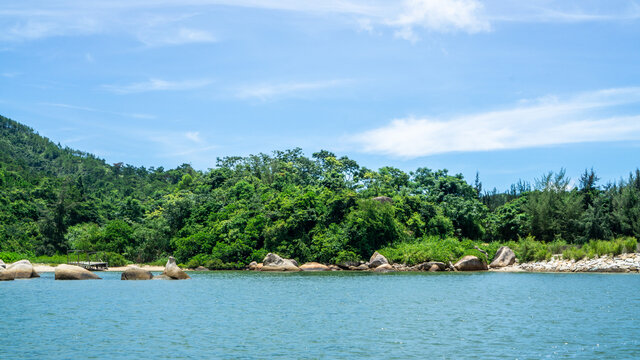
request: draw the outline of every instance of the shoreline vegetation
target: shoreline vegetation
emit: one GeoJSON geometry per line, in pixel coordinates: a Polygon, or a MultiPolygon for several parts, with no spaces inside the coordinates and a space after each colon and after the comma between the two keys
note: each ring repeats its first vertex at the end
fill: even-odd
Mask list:
{"type": "Polygon", "coordinates": [[[306,157],[300,148],[242,157],[217,158],[215,167],[202,172],[184,164],[174,169],[136,167],[122,163],[109,164],[91,154],[58,145],[25,126],[0,115],[0,258],[9,263],[25,259],[34,263],[65,264],[67,250],[97,251],[113,268],[135,263],[164,266],[171,255],[182,269],[240,270],[263,261],[270,252],[301,263],[364,265],[375,251],[393,265],[410,268],[426,263],[453,264],[471,255],[486,267],[501,247],[508,246],[521,263],[549,263],[560,256],[577,264],[584,258],[592,259],[638,252],[637,239],[640,235],[640,170],[636,169],[626,179],[600,185],[594,169],[587,170],[574,182],[561,170],[544,174],[532,184],[521,180],[506,191],[484,190],[479,175],[469,184],[462,175],[421,167],[409,173],[389,166],[375,170],[360,166],[354,160],[323,150],[306,157]]]}

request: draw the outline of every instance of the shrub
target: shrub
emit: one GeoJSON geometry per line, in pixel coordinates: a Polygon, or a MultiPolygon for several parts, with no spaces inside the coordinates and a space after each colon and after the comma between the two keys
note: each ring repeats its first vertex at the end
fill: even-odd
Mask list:
{"type": "Polygon", "coordinates": [[[573,246],[565,249],[562,254],[564,259],[569,259],[578,260],[583,259],[587,255],[585,251],[581,248],[580,248],[573,246]]]}
{"type": "Polygon", "coordinates": [[[99,255],[103,261],[106,261],[110,267],[119,267],[124,266],[130,263],[130,262],[125,259],[122,255],[116,253],[110,252],[102,252],[104,253],[99,253],[99,255]]]}
{"type": "Polygon", "coordinates": [[[8,264],[11,263],[27,258],[27,256],[19,254],[15,252],[0,252],[0,259],[4,261],[4,262],[8,264]]]}

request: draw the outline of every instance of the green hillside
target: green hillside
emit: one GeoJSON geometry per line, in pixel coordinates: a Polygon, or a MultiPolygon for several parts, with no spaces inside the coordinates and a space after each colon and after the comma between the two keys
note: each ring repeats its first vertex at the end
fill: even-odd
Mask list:
{"type": "MultiPolygon", "coordinates": [[[[397,260],[412,261],[452,258],[470,252],[478,245],[494,251],[500,243],[510,242],[524,256],[542,258],[571,244],[585,244],[592,240],[640,236],[640,171],[636,170],[623,182],[601,185],[594,171],[585,171],[574,188],[563,172],[544,174],[532,185],[521,182],[505,193],[481,192],[482,184],[477,180],[472,186],[460,175],[453,175],[444,170],[421,168],[409,173],[390,167],[373,170],[362,167],[349,158],[322,151],[307,157],[298,149],[240,157],[228,157],[217,160],[217,166],[209,171],[195,171],[188,163],[170,170],[108,163],[92,155],[58,145],[27,127],[0,115],[0,251],[17,253],[29,256],[63,254],[70,248],[104,251],[122,255],[129,261],[150,262],[172,254],[181,262],[218,268],[237,268],[273,252],[302,261],[336,262],[367,258],[373,251],[381,249],[397,260]],[[424,247],[442,247],[443,252],[425,251],[424,247]]],[[[635,240],[625,239],[627,247],[635,247],[635,240]]]]}

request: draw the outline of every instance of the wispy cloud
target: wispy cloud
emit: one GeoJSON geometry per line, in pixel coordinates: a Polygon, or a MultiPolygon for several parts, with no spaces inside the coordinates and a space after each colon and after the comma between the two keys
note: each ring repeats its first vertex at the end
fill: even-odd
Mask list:
{"type": "Polygon", "coordinates": [[[583,22],[633,20],[640,19],[640,6],[633,0],[611,3],[610,1],[546,0],[534,0],[507,2],[495,0],[335,0],[313,1],[279,0],[166,0],[162,1],[120,0],[88,4],[76,1],[55,1],[24,1],[4,4],[0,12],[0,41],[26,41],[55,36],[84,36],[98,34],[125,34],[151,47],[216,42],[216,23],[201,21],[203,16],[222,6],[241,8],[252,8],[310,14],[350,22],[360,28],[372,32],[375,28],[389,31],[399,38],[416,41],[420,38],[420,32],[457,32],[476,33],[490,31],[496,22],[583,22]]]}
{"type": "Polygon", "coordinates": [[[108,91],[120,94],[126,94],[159,91],[183,91],[202,88],[212,83],[213,81],[206,79],[171,81],[153,78],[152,78],[147,81],[121,85],[103,85],[102,88],[108,91]]]}
{"type": "Polygon", "coordinates": [[[272,100],[276,98],[291,97],[300,97],[311,92],[344,86],[353,81],[348,79],[335,79],[331,80],[316,81],[302,82],[272,83],[263,83],[244,86],[238,89],[236,93],[236,97],[243,99],[257,99],[263,101],[272,100]]]}
{"type": "Polygon", "coordinates": [[[139,40],[146,45],[152,47],[172,45],[180,45],[194,43],[211,43],[216,42],[216,38],[211,32],[207,31],[188,28],[181,28],[176,30],[164,31],[149,31],[141,33],[137,36],[139,40]]]}
{"type": "Polygon", "coordinates": [[[189,155],[205,153],[211,150],[218,148],[218,146],[207,142],[198,131],[189,131],[187,132],[177,132],[171,133],[163,132],[159,133],[155,132],[145,132],[141,134],[147,140],[160,146],[160,150],[159,155],[163,157],[177,157],[189,155]]]}
{"type": "Polygon", "coordinates": [[[442,153],[498,150],[524,148],[583,142],[635,140],[640,140],[640,113],[616,114],[616,108],[631,104],[640,104],[640,88],[632,87],[589,92],[566,98],[549,97],[536,100],[525,101],[510,109],[445,118],[408,117],[394,120],[388,125],[356,134],[348,139],[366,152],[411,158],[442,153]]]}
{"type": "Polygon", "coordinates": [[[126,113],[109,111],[97,109],[89,107],[79,106],[61,103],[40,103],[40,105],[61,108],[90,112],[108,114],[120,116],[125,117],[141,119],[154,119],[157,117],[151,114],[139,113],[126,113]]]}

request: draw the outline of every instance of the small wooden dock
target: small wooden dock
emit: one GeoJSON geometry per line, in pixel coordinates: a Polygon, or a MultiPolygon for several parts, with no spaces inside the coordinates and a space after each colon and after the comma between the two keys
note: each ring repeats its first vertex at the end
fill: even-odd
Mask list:
{"type": "Polygon", "coordinates": [[[99,253],[95,252],[90,252],[82,250],[69,250],[67,254],[67,264],[72,265],[79,266],[91,271],[103,271],[108,269],[108,262],[103,261],[97,257],[99,253]]]}
{"type": "Polygon", "coordinates": [[[108,263],[106,262],[101,262],[81,261],[72,261],[67,263],[70,265],[74,265],[79,266],[91,271],[103,271],[108,269],[108,263]]]}

